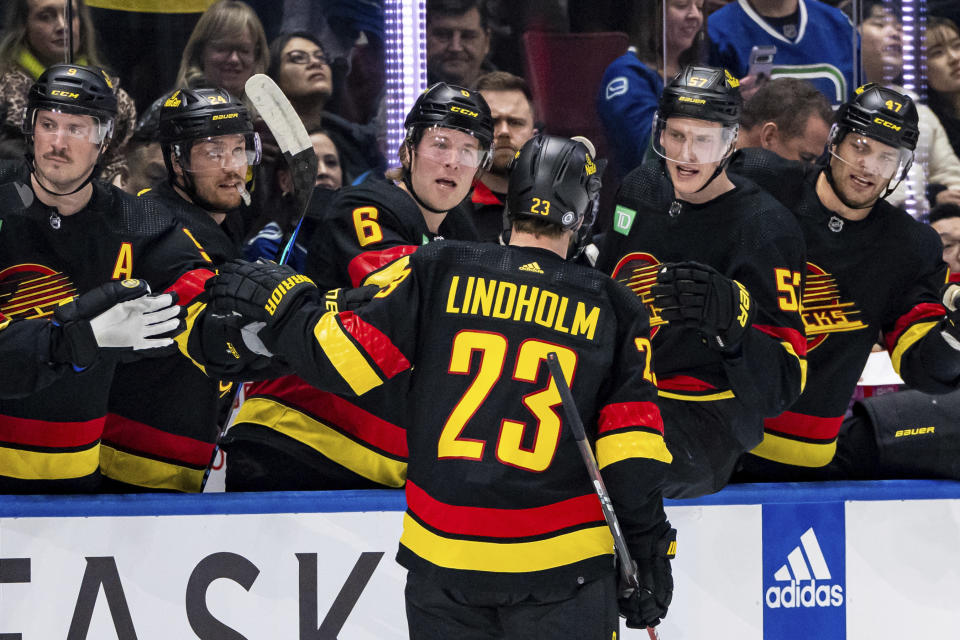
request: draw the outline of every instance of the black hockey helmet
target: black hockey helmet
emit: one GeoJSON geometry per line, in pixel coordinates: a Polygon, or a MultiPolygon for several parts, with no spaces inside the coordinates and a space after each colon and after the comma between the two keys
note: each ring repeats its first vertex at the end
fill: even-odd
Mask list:
{"type": "Polygon", "coordinates": [[[431,86],[420,95],[408,114],[404,122],[404,127],[407,131],[407,142],[417,143],[416,132],[434,126],[462,131],[471,135],[478,139],[482,148],[489,149],[493,139],[493,123],[489,107],[481,94],[458,86],[440,82],[431,86]]]}
{"type": "Polygon", "coordinates": [[[525,217],[549,222],[566,230],[577,229],[576,238],[571,258],[579,254],[585,244],[596,216],[603,166],[594,159],[595,151],[592,144],[584,138],[569,138],[538,134],[524,144],[518,152],[512,164],[506,203],[506,215],[509,220],[525,217]]]}
{"type": "Polygon", "coordinates": [[[918,111],[911,97],[875,83],[869,83],[856,89],[854,97],[838,109],[836,128],[829,141],[839,143],[848,132],[854,131],[893,147],[915,151],[919,137],[918,111]]]}
{"type": "Polygon", "coordinates": [[[261,149],[259,137],[254,128],[245,104],[224,90],[211,88],[179,89],[168,96],[161,107],[158,120],[157,137],[162,146],[168,170],[172,173],[169,156],[172,151],[184,168],[188,167],[189,150],[193,143],[203,139],[232,134],[240,134],[246,138],[247,165],[253,165],[259,162],[261,149]]]}
{"type": "MultiPolygon", "coordinates": [[[[883,197],[888,197],[906,176],[913,162],[915,149],[919,138],[918,113],[916,106],[909,96],[874,83],[868,83],[856,89],[854,97],[839,108],[836,122],[831,129],[827,145],[827,152],[840,162],[866,170],[884,179],[890,179],[883,197]],[[853,142],[853,151],[840,151],[841,144],[851,134],[868,140],[857,140],[853,142]],[[870,139],[897,150],[894,158],[888,150],[868,144],[870,139]]],[[[833,182],[832,168],[825,175],[839,198],[847,204],[833,182]]]]}
{"type": "Polygon", "coordinates": [[[742,108],[742,100],[739,90],[739,81],[726,69],[703,66],[688,66],[681,70],[663,89],[658,106],[658,117],[662,119],[679,116],[733,125],[739,124],[742,108]]]}
{"type": "Polygon", "coordinates": [[[47,68],[30,88],[27,98],[27,108],[22,127],[23,133],[29,136],[33,134],[37,110],[46,110],[93,116],[98,122],[98,144],[113,133],[113,125],[117,112],[117,101],[112,82],[107,74],[99,68],[72,64],[54,64],[47,68]]]}

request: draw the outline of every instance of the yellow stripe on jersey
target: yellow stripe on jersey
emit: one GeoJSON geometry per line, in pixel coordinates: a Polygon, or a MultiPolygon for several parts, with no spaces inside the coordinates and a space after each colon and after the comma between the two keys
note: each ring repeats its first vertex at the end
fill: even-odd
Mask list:
{"type": "Polygon", "coordinates": [[[609,465],[626,459],[635,458],[653,459],[669,464],[672,460],[672,456],[666,447],[662,435],[643,431],[627,431],[602,436],[597,440],[596,447],[598,465],[602,469],[609,465]]]}
{"type": "Polygon", "coordinates": [[[9,324],[10,320],[1,314],[0,315],[0,330],[2,330],[6,328],[9,324]]]}
{"type": "Polygon", "coordinates": [[[206,369],[191,357],[188,348],[189,337],[196,321],[201,312],[206,308],[206,303],[202,302],[196,302],[188,307],[187,315],[185,319],[185,329],[174,338],[181,353],[187,357],[192,362],[206,375],[206,369]]]}
{"type": "Polygon", "coordinates": [[[87,6],[104,9],[129,12],[152,13],[168,13],[172,14],[189,13],[203,13],[215,0],[86,0],[87,6]]]}
{"type": "Polygon", "coordinates": [[[209,256],[206,252],[203,247],[196,239],[192,233],[185,227],[181,229],[188,237],[193,243],[199,251],[202,258],[206,261],[212,263],[212,261],[209,256]]]}
{"type": "Polygon", "coordinates": [[[408,254],[397,259],[378,270],[371,273],[362,280],[361,286],[372,285],[376,285],[382,289],[386,287],[399,277],[404,275],[404,271],[408,268],[410,257],[408,254]]]}
{"type": "Polygon", "coordinates": [[[801,394],[804,389],[806,384],[808,364],[805,357],[800,357],[796,352],[792,344],[788,341],[781,341],[780,343],[789,354],[797,358],[800,368],[801,373],[800,388],[801,394]]]}
{"type": "Polygon", "coordinates": [[[613,553],[613,540],[609,529],[605,524],[580,530],[546,539],[528,542],[488,542],[447,538],[429,531],[406,513],[400,543],[421,558],[435,565],[451,569],[507,573],[516,573],[542,571],[613,553]]]}
{"type": "Polygon", "coordinates": [[[658,396],[660,397],[684,401],[700,402],[715,401],[725,399],[731,399],[736,397],[732,390],[728,390],[717,393],[706,395],[697,395],[680,393],[658,389],[658,396]]]}
{"type": "Polygon", "coordinates": [[[0,475],[25,480],[59,480],[85,477],[95,472],[99,466],[100,446],[98,442],[86,450],[67,452],[40,452],[0,447],[0,475]]]}
{"type": "Polygon", "coordinates": [[[338,372],[349,385],[355,394],[360,395],[384,383],[340,325],[334,312],[325,313],[314,327],[314,336],[327,357],[338,372]]]}
{"type": "Polygon", "coordinates": [[[235,423],[252,423],[273,429],[309,446],[331,460],[359,475],[381,484],[399,488],[406,482],[407,462],[390,458],[360,444],[327,425],[295,409],[269,398],[255,397],[247,400],[241,405],[235,423]]]}
{"type": "Polygon", "coordinates": [[[915,324],[905,331],[898,339],[891,355],[891,359],[894,371],[899,375],[901,366],[901,361],[904,354],[911,346],[921,339],[931,330],[939,324],[939,320],[931,322],[924,322],[915,324]]]}
{"type": "Polygon", "coordinates": [[[152,489],[163,489],[184,492],[200,492],[204,471],[156,460],[122,451],[102,444],[100,458],[101,470],[103,475],[121,482],[152,489]]]}
{"type": "Polygon", "coordinates": [[[803,467],[817,468],[825,466],[831,462],[836,452],[836,440],[826,443],[814,443],[799,441],[765,432],[762,442],[749,453],[759,457],[785,464],[803,467]]]}

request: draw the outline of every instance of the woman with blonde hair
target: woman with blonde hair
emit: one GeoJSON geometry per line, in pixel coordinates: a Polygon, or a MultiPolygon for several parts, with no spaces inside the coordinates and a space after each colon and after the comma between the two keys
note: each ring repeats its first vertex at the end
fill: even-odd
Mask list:
{"type": "Polygon", "coordinates": [[[251,7],[240,0],[218,0],[207,9],[197,23],[184,49],[175,87],[211,86],[221,88],[238,97],[245,97],[244,86],[247,79],[258,73],[265,73],[269,64],[269,49],[264,29],[261,22],[251,7]]]}
{"type": "MultiPolygon", "coordinates": [[[[21,128],[29,90],[35,81],[48,66],[65,61],[67,34],[64,12],[65,0],[7,0],[5,20],[5,33],[0,43],[0,139],[22,143],[24,139],[21,128]]],[[[136,110],[133,101],[125,91],[119,88],[117,78],[111,78],[113,87],[117,95],[118,109],[112,137],[103,155],[100,179],[111,181],[126,170],[125,148],[136,124],[136,110]]],[[[78,64],[101,67],[92,21],[84,0],[73,0],[73,60],[78,64]]]]}

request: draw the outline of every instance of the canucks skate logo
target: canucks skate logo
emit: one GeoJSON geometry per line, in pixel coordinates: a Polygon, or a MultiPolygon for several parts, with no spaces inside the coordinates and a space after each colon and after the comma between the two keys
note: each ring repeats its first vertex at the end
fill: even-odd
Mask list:
{"type": "Polygon", "coordinates": [[[34,264],[20,264],[0,270],[0,313],[9,318],[39,318],[51,315],[56,307],[77,295],[76,289],[67,276],[42,265],[34,264]]]}
{"type": "Polygon", "coordinates": [[[802,296],[801,314],[808,343],[808,353],[822,343],[830,333],[853,331],[868,327],[860,318],[861,313],[853,302],[844,302],[841,297],[841,293],[834,277],[816,264],[807,262],[807,276],[802,296]]]}
{"type": "Polygon", "coordinates": [[[846,634],[845,553],[845,515],[843,502],[832,503],[766,504],[762,506],[763,576],[763,637],[790,640],[815,637],[819,640],[844,639],[846,634]]]}
{"type": "Polygon", "coordinates": [[[666,321],[659,315],[659,309],[654,306],[651,291],[652,286],[656,283],[657,273],[661,263],[651,254],[640,252],[633,252],[623,257],[618,263],[612,273],[612,277],[632,290],[641,300],[647,308],[650,315],[651,339],[658,331],[660,326],[665,325],[666,321]]]}

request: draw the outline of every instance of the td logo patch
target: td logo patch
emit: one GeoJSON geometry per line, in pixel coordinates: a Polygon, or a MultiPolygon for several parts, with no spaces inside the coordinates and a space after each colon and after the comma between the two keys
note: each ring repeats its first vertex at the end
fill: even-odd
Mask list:
{"type": "Polygon", "coordinates": [[[842,503],[764,504],[762,513],[763,569],[763,638],[782,640],[801,640],[815,637],[819,640],[842,640],[846,639],[845,530],[844,507],[842,503]]]}

